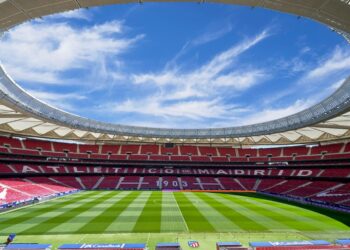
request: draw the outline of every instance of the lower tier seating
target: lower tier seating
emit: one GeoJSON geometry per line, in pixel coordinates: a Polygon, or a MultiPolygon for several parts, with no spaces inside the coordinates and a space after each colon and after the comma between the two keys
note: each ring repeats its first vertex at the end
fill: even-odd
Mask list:
{"type": "Polygon", "coordinates": [[[53,179],[46,177],[32,177],[30,178],[16,178],[0,179],[0,204],[6,204],[14,202],[20,202],[33,199],[36,197],[43,197],[55,195],[55,194],[69,192],[77,190],[78,189],[60,182],[57,182],[53,179]]]}
{"type": "Polygon", "coordinates": [[[347,206],[350,206],[350,184],[330,181],[308,180],[259,179],[247,178],[192,176],[143,176],[93,175],[91,176],[62,176],[40,177],[12,178],[0,178],[0,204],[4,204],[19,201],[32,199],[35,197],[43,197],[53,195],[59,193],[77,190],[103,189],[132,190],[230,190],[259,191],[300,198],[307,198],[315,201],[331,203],[347,206]]]}

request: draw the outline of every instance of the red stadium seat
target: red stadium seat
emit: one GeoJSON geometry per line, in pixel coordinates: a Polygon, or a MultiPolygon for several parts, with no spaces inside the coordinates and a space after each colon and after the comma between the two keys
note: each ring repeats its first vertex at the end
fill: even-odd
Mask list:
{"type": "Polygon", "coordinates": [[[181,154],[179,152],[179,148],[176,144],[174,147],[167,147],[161,146],[161,154],[164,155],[169,155],[167,154],[173,155],[177,155],[181,154]]]}
{"type": "Polygon", "coordinates": [[[142,145],[121,145],[121,154],[132,154],[136,155],[139,154],[140,146],[142,145]]]}
{"type": "Polygon", "coordinates": [[[63,152],[67,151],[71,153],[77,153],[77,149],[78,145],[77,144],[61,143],[56,142],[54,143],[53,144],[54,150],[59,152],[63,152]]]}
{"type": "Polygon", "coordinates": [[[201,155],[206,156],[216,156],[218,155],[217,150],[217,148],[215,147],[205,147],[201,146],[197,148],[199,149],[201,155]]]}
{"type": "Polygon", "coordinates": [[[12,148],[18,148],[18,149],[22,148],[22,145],[19,139],[10,138],[6,137],[0,137],[0,146],[4,146],[7,145],[11,147],[12,148]]]}
{"type": "Polygon", "coordinates": [[[141,148],[141,154],[151,154],[155,155],[159,154],[159,145],[142,145],[141,148]]]}
{"type": "Polygon", "coordinates": [[[287,147],[283,148],[283,155],[286,156],[293,156],[293,154],[300,156],[301,155],[307,155],[309,150],[309,148],[304,146],[294,146],[296,147],[292,146],[294,147],[287,147]]]}
{"type": "Polygon", "coordinates": [[[236,155],[235,149],[233,148],[218,147],[218,151],[220,155],[221,156],[225,156],[229,155],[231,157],[235,157],[236,155]]]}
{"type": "Polygon", "coordinates": [[[181,155],[198,155],[198,151],[197,146],[180,146],[180,149],[181,155]]]}
{"type": "Polygon", "coordinates": [[[109,154],[107,153],[114,154],[118,154],[120,147],[119,145],[101,145],[102,148],[101,151],[102,154],[109,154]]]}
{"type": "Polygon", "coordinates": [[[26,149],[33,149],[35,150],[39,148],[43,150],[44,151],[52,151],[52,149],[51,142],[27,139],[28,140],[23,140],[23,142],[25,146],[26,149]]]}
{"type": "Polygon", "coordinates": [[[247,156],[248,154],[251,157],[257,157],[257,149],[256,149],[240,148],[242,149],[238,149],[238,156],[243,157],[247,156]]]}
{"type": "Polygon", "coordinates": [[[92,145],[80,144],[78,145],[79,147],[79,152],[81,153],[85,153],[89,152],[91,153],[98,154],[99,152],[99,145],[92,145]]]}

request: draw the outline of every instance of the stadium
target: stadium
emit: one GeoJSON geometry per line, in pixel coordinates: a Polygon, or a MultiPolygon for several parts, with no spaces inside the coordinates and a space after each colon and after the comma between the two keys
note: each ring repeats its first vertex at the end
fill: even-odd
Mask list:
{"type": "MultiPolygon", "coordinates": [[[[0,249],[183,249],[350,249],[350,76],[343,81],[335,92],[318,103],[299,112],[274,120],[247,125],[212,128],[162,128],[111,123],[83,117],[54,107],[35,97],[20,87],[1,64],[0,72],[0,236],[4,243],[0,249]]],[[[230,0],[217,2],[254,8],[267,9],[308,19],[328,27],[339,36],[350,42],[350,0],[230,0]]],[[[103,5],[118,5],[133,1],[92,0],[0,0],[0,32],[5,34],[22,23],[54,14],[103,5]]]]}

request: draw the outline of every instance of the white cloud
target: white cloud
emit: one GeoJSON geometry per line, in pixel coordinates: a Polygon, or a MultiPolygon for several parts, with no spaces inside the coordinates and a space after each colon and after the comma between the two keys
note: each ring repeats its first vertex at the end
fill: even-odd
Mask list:
{"type": "Polygon", "coordinates": [[[165,69],[171,68],[174,67],[179,59],[180,58],[193,48],[202,45],[212,42],[219,39],[228,33],[231,32],[232,28],[231,22],[229,21],[224,24],[220,23],[220,27],[214,27],[210,28],[210,30],[189,41],[184,44],[180,50],[166,65],[165,69]]]}
{"type": "MultiPolygon", "coordinates": [[[[282,69],[289,71],[290,75],[294,75],[294,73],[300,73],[297,79],[293,79],[293,83],[286,89],[267,97],[263,101],[263,105],[268,105],[284,98],[298,94],[299,96],[304,95],[312,95],[313,104],[320,101],[328,96],[338,89],[348,76],[350,72],[350,49],[346,47],[337,47],[325,56],[320,56],[319,61],[305,62],[300,56],[295,57],[288,61],[284,60],[279,63],[282,69]],[[299,91],[302,87],[302,92],[299,91]]],[[[300,55],[304,51],[309,51],[308,47],[302,49],[300,55]]]]}
{"type": "MultiPolygon", "coordinates": [[[[110,79],[123,82],[127,79],[132,83],[132,87],[141,91],[149,87],[157,91],[144,93],[141,97],[137,95],[130,95],[129,99],[116,102],[108,100],[102,100],[99,111],[113,115],[117,114],[137,114],[126,123],[141,125],[156,125],[156,127],[208,127],[206,122],[210,120],[211,124],[222,127],[263,122],[283,117],[297,112],[309,107],[314,100],[299,100],[286,107],[269,108],[267,102],[265,107],[257,107],[256,103],[243,107],[234,101],[225,99],[229,92],[230,98],[259,84],[270,77],[270,71],[265,68],[258,68],[251,64],[240,64],[240,56],[270,36],[269,30],[265,30],[255,36],[243,40],[226,50],[213,56],[209,61],[193,69],[188,70],[180,65],[168,64],[158,72],[149,72],[137,74],[132,74],[117,69],[124,68],[124,63],[119,56],[132,48],[144,35],[140,35],[129,38],[125,36],[125,30],[123,22],[114,21],[88,27],[76,27],[65,22],[51,23],[42,21],[23,24],[10,31],[0,45],[0,55],[7,70],[16,80],[30,82],[56,84],[71,84],[73,80],[63,74],[70,70],[88,70],[88,75],[94,75],[93,79],[110,79]],[[145,122],[134,121],[138,114],[145,117],[145,122]],[[113,57],[113,70],[111,70],[111,57],[113,57]],[[252,114],[256,109],[261,111],[252,114]]],[[[77,112],[78,108],[78,103],[87,100],[86,96],[76,93],[60,94],[55,92],[36,90],[34,84],[30,94],[49,104],[65,110],[77,112]]],[[[340,48],[335,54],[325,59],[323,64],[311,71],[307,77],[317,78],[347,67],[347,63],[338,63],[336,59],[348,59],[340,48]]],[[[226,31],[221,31],[216,33],[200,36],[192,41],[193,46],[217,39],[226,31]]],[[[85,12],[62,13],[57,19],[79,18],[88,20],[85,12]]],[[[291,63],[294,72],[301,72],[305,66],[301,60],[294,59],[291,63]]]]}
{"type": "Polygon", "coordinates": [[[36,98],[52,106],[62,109],[66,111],[77,111],[77,107],[71,104],[72,100],[76,101],[83,100],[87,99],[87,97],[81,94],[77,93],[56,93],[44,91],[41,91],[29,89],[28,92],[30,94],[36,98]]]}
{"type": "Polygon", "coordinates": [[[249,88],[258,83],[258,81],[266,78],[266,73],[262,70],[250,70],[252,71],[244,72],[236,72],[238,71],[221,76],[218,76],[213,82],[214,85],[218,87],[232,87],[236,90],[244,90],[249,88]]]}
{"type": "Polygon", "coordinates": [[[314,100],[309,99],[311,100],[298,100],[292,104],[286,107],[276,108],[267,108],[247,116],[241,118],[241,125],[246,125],[258,123],[265,122],[285,117],[289,115],[291,115],[301,111],[311,106],[314,102],[314,100]]]}
{"type": "Polygon", "coordinates": [[[322,78],[328,77],[329,75],[341,72],[345,70],[350,70],[350,50],[347,48],[336,47],[331,54],[327,57],[321,60],[320,59],[319,65],[308,73],[305,77],[304,81],[316,80],[322,78]]]}
{"type": "Polygon", "coordinates": [[[344,83],[346,79],[344,79],[346,78],[342,79],[330,85],[329,90],[330,92],[334,92],[339,88],[340,88],[343,83],[344,83]]]}
{"type": "Polygon", "coordinates": [[[257,69],[240,65],[238,69],[232,69],[237,61],[239,56],[259,43],[270,35],[266,30],[256,36],[249,39],[246,39],[225,51],[214,56],[210,61],[194,70],[187,72],[181,71],[179,67],[171,69],[165,69],[158,73],[152,73],[136,74],[132,75],[132,81],[136,86],[141,85],[141,87],[152,86],[158,89],[157,93],[141,98],[129,99],[121,103],[113,104],[113,111],[118,113],[123,112],[129,112],[157,117],[162,117],[167,119],[173,117],[184,117],[195,120],[206,119],[228,119],[228,117],[242,112],[242,108],[233,104],[225,104],[224,98],[220,97],[228,91],[232,91],[232,95],[236,95],[240,91],[244,91],[266,79],[269,75],[262,69],[257,69]]]}
{"type": "MultiPolygon", "coordinates": [[[[247,39],[225,51],[215,56],[207,63],[195,70],[188,72],[181,72],[178,67],[173,69],[165,70],[159,73],[150,73],[133,75],[132,77],[134,84],[154,84],[161,88],[164,87],[175,86],[181,93],[183,89],[194,96],[203,96],[214,93],[207,90],[214,90],[219,87],[230,87],[231,90],[243,90],[247,89],[263,80],[267,77],[267,73],[260,69],[233,69],[228,73],[224,73],[232,67],[235,60],[237,60],[238,56],[245,52],[269,36],[269,33],[265,30],[255,37],[247,39]]],[[[184,95],[183,99],[191,96],[184,95]]]]}
{"type": "Polygon", "coordinates": [[[15,28],[9,31],[0,43],[0,57],[3,63],[9,72],[16,80],[21,81],[51,84],[71,84],[63,74],[70,70],[79,69],[89,70],[96,67],[100,63],[104,63],[108,58],[115,57],[129,50],[143,35],[136,36],[132,38],[115,38],[115,35],[121,36],[123,32],[123,24],[117,21],[113,21],[90,27],[83,28],[83,27],[78,28],[62,22],[56,23],[38,22],[26,23],[15,28]]]}
{"type": "Polygon", "coordinates": [[[144,100],[128,100],[122,103],[114,104],[112,108],[113,112],[129,112],[143,114],[152,116],[171,117],[178,117],[194,119],[218,118],[223,117],[231,110],[235,107],[232,105],[225,105],[220,102],[221,101],[216,99],[212,100],[195,100],[183,101],[172,103],[166,103],[162,102],[163,100],[152,97],[144,100]]]}
{"type": "Polygon", "coordinates": [[[46,19],[77,19],[89,21],[91,18],[91,16],[89,12],[85,9],[75,9],[77,10],[72,10],[68,11],[53,15],[47,16],[46,19]]]}

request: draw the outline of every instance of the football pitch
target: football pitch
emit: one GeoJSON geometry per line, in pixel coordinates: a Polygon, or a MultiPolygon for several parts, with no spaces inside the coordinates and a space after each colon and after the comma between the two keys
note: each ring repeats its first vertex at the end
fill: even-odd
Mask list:
{"type": "Polygon", "coordinates": [[[198,240],[202,246],[206,244],[213,247],[203,249],[214,249],[215,241],[240,241],[245,244],[250,241],[265,240],[285,240],[318,239],[333,240],[339,238],[350,237],[350,215],[304,205],[297,205],[256,194],[240,194],[185,192],[135,191],[86,191],[0,214],[0,234],[4,236],[10,233],[17,233],[16,242],[27,242],[52,243],[56,246],[62,243],[147,243],[153,249],[157,242],[179,241],[186,248],[187,240],[198,240]]]}

